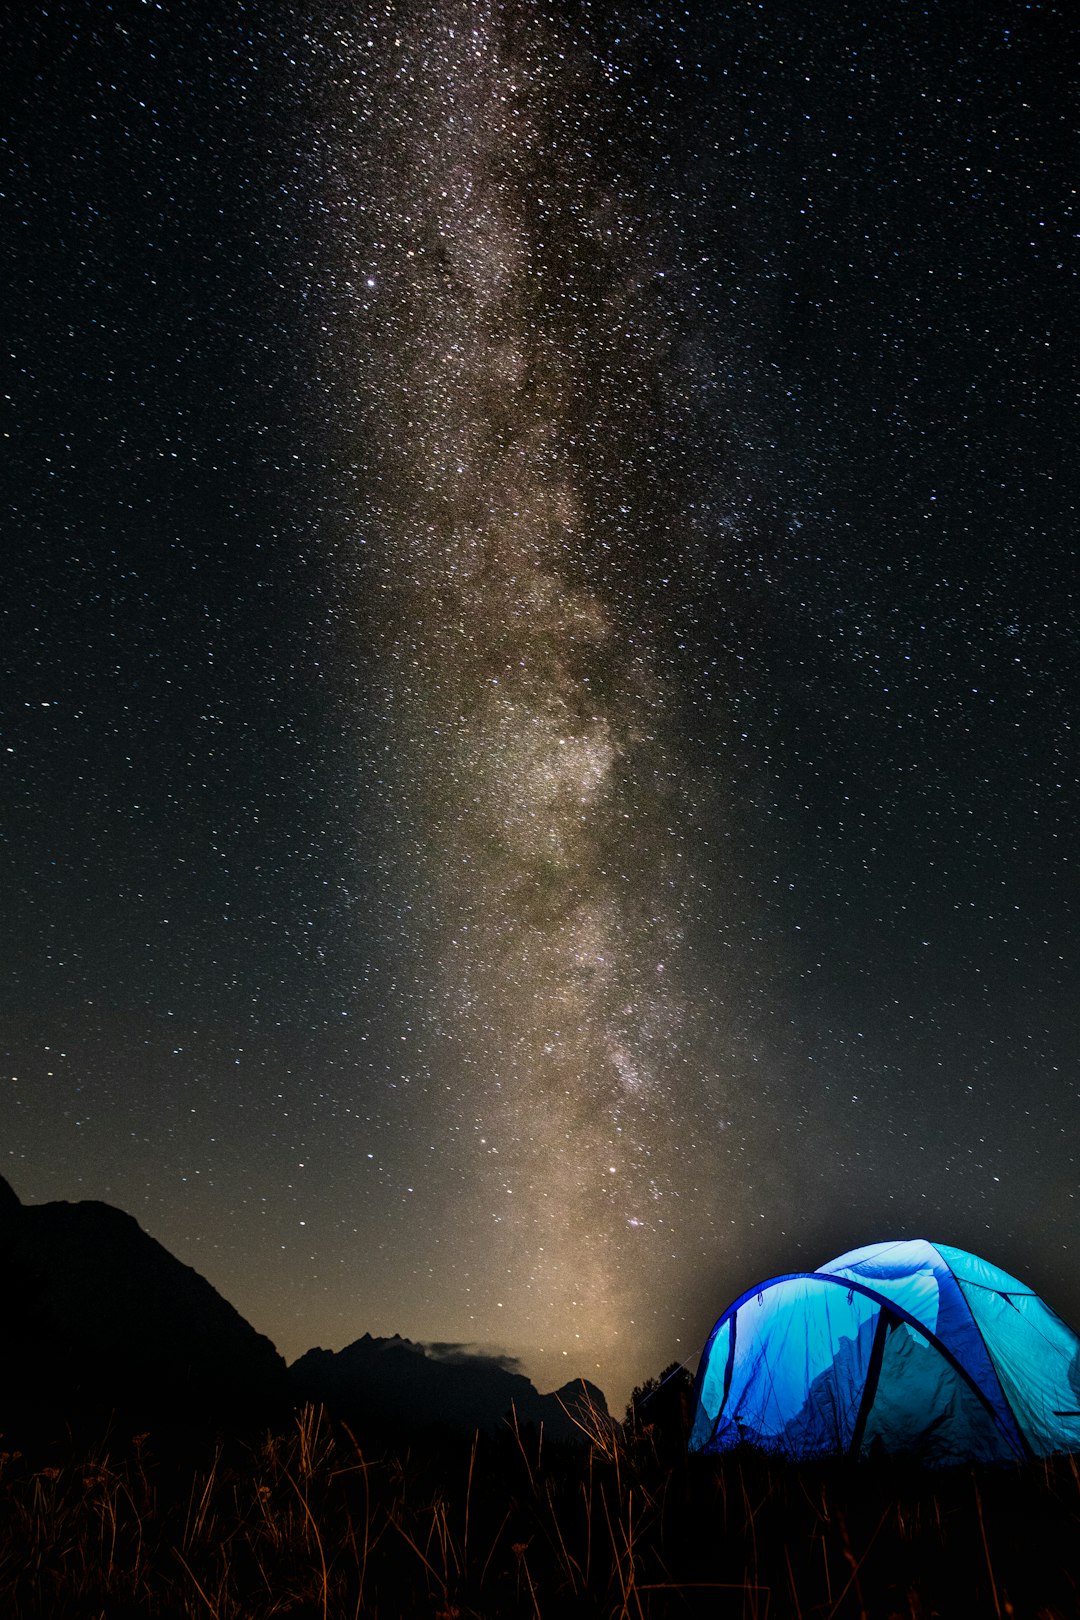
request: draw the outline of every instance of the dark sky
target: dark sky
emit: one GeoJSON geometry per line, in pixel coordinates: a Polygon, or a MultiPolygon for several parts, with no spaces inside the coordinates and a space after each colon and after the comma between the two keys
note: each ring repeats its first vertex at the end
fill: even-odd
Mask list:
{"type": "Polygon", "coordinates": [[[71,0],[4,13],[5,384],[0,1168],[23,1199],[107,1198],[205,1275],[287,1354],[389,1331],[517,1353],[544,1387],[585,1372],[614,1394],[700,1344],[723,1305],[753,1280],[889,1236],[924,1236],[970,1248],[1032,1282],[1062,1314],[1080,1321],[1077,693],[1077,21],[1071,5],[794,3],[637,5],[413,0],[377,5],[71,0]]]}

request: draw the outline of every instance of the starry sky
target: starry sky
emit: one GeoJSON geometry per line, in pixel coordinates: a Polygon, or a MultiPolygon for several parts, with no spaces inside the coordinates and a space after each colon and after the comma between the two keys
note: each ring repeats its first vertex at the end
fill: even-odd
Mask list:
{"type": "Polygon", "coordinates": [[[924,1236],[971,1248],[1031,1281],[1062,1314],[1080,1322],[1076,519],[1077,15],[1067,4],[521,0],[236,0],[60,0],[7,10],[2,29],[5,382],[0,1167],[23,1199],[106,1198],[197,1268],[290,1358],[373,1331],[505,1351],[545,1388],[585,1373],[620,1400],[633,1382],[695,1352],[728,1299],[758,1278],[889,1236],[924,1236]]]}

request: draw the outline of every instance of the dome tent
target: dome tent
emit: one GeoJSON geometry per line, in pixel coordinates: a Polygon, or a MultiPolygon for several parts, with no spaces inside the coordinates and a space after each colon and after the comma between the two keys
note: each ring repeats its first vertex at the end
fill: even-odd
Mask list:
{"type": "Polygon", "coordinates": [[[875,1244],[845,1254],[815,1271],[778,1276],[745,1293],[724,1312],[708,1339],[698,1373],[691,1449],[722,1452],[744,1441],[800,1459],[840,1454],[909,1453],[935,1464],[1013,1459],[1080,1449],[1080,1340],[1031,1289],[998,1268],[958,1248],[915,1240],[875,1244]]]}

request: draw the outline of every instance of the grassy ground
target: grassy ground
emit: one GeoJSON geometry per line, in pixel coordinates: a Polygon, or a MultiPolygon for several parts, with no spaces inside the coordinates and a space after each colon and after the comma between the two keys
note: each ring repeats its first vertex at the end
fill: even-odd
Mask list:
{"type": "Polygon", "coordinates": [[[591,1441],[577,1450],[546,1447],[539,1435],[514,1432],[469,1443],[427,1434],[406,1444],[356,1434],[309,1407],[280,1433],[246,1441],[113,1432],[89,1449],[73,1442],[0,1451],[0,1616],[95,1620],[166,1616],[253,1620],[273,1616],[455,1619],[470,1617],[689,1617],[1028,1616],[1051,1620],[1080,1615],[1080,1473],[1074,1457],[1017,1468],[925,1472],[891,1465],[795,1467],[750,1454],[702,1460],[647,1429],[635,1434],[598,1421],[591,1441]]]}

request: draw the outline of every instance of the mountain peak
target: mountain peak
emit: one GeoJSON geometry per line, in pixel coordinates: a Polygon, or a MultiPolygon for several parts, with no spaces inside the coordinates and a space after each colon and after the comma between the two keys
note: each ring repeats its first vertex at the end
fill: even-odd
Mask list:
{"type": "Polygon", "coordinates": [[[269,1340],[256,1332],[204,1277],[172,1255],[125,1212],[99,1201],[22,1205],[6,1181],[0,1184],[0,1405],[27,1405],[63,1412],[117,1409],[169,1415],[213,1415],[251,1412],[288,1401],[284,1363],[269,1340]]]}
{"type": "Polygon", "coordinates": [[[322,1403],[355,1422],[378,1415],[378,1421],[405,1430],[432,1425],[470,1434],[477,1429],[499,1432],[512,1408],[520,1423],[541,1426],[550,1438],[574,1441],[581,1437],[573,1415],[586,1394],[591,1405],[607,1412],[603,1392],[581,1380],[568,1383],[556,1394],[542,1395],[510,1359],[460,1344],[422,1345],[397,1335],[383,1339],[367,1333],[339,1352],[309,1351],[290,1367],[289,1375],[295,1397],[322,1403]]]}

